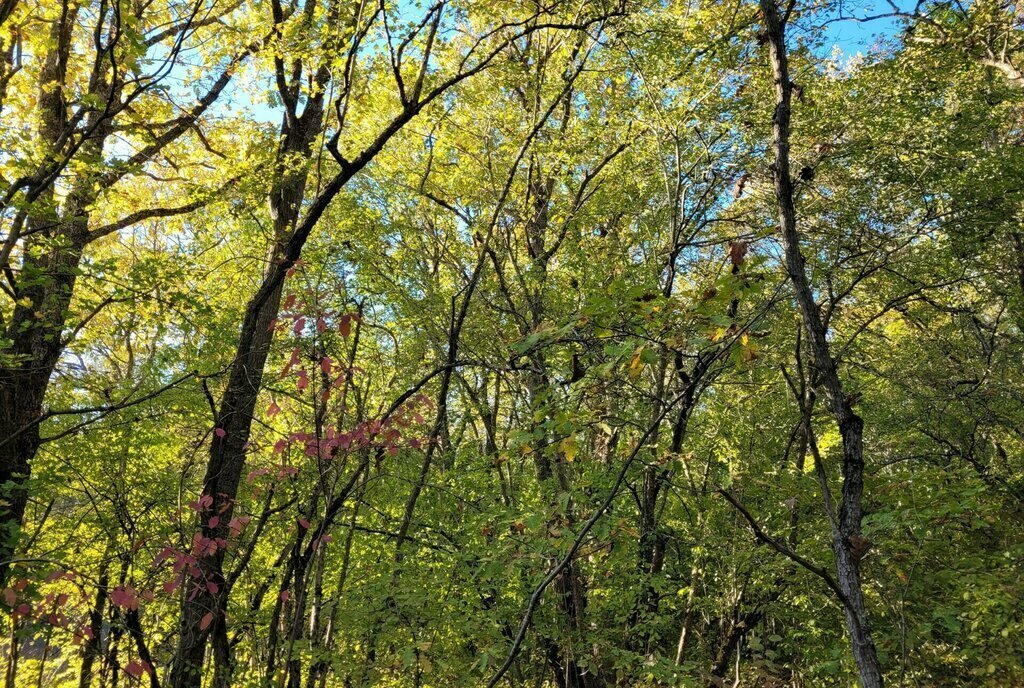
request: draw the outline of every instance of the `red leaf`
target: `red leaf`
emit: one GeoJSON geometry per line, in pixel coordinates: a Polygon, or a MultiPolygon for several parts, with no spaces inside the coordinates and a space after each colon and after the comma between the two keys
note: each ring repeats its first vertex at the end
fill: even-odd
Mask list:
{"type": "Polygon", "coordinates": [[[208,522],[208,528],[215,529],[219,525],[220,521],[220,516],[213,516],[208,522]]]}
{"type": "Polygon", "coordinates": [[[199,624],[199,628],[201,631],[205,630],[209,627],[213,620],[213,612],[207,612],[202,618],[199,624]]]}
{"type": "Polygon", "coordinates": [[[164,547],[158,554],[155,558],[153,562],[152,566],[157,567],[165,561],[173,556],[174,552],[171,547],[164,547]]]}
{"type": "Polygon", "coordinates": [[[251,519],[250,517],[246,516],[233,518],[229,523],[230,532],[232,536],[237,536],[251,519]]]}
{"type": "Polygon", "coordinates": [[[282,602],[286,602],[289,600],[290,594],[288,590],[283,590],[280,594],[280,599],[282,602]]]}
{"type": "Polygon", "coordinates": [[[299,525],[305,530],[307,530],[310,528],[310,524],[308,520],[302,517],[301,516],[298,520],[299,525]]]}
{"type": "Polygon", "coordinates": [[[215,431],[215,435],[220,438],[222,438],[226,436],[226,431],[222,428],[216,428],[215,431]]]}
{"type": "Polygon", "coordinates": [[[139,603],[134,589],[130,586],[117,586],[110,594],[111,601],[115,606],[127,609],[138,609],[139,603]]]}
{"type": "Polygon", "coordinates": [[[303,390],[307,388],[309,383],[307,374],[304,369],[299,372],[299,378],[297,383],[297,387],[299,390],[303,390]]]}
{"type": "Polygon", "coordinates": [[[135,678],[140,678],[144,673],[148,673],[152,670],[148,663],[140,660],[131,660],[124,668],[125,673],[135,678]]]}
{"type": "Polygon", "coordinates": [[[282,371],[281,376],[282,379],[288,375],[293,367],[299,363],[301,359],[301,354],[299,348],[295,347],[292,352],[290,360],[282,371]]]}
{"type": "Polygon", "coordinates": [[[268,416],[273,417],[277,415],[280,411],[280,407],[276,403],[272,401],[271,405],[268,408],[267,412],[268,416]]]}
{"type": "Polygon", "coordinates": [[[279,439],[275,444],[273,450],[274,454],[280,454],[286,449],[287,445],[287,441],[284,439],[279,439]]]}
{"type": "Polygon", "coordinates": [[[333,362],[331,358],[326,356],[321,360],[320,364],[322,372],[326,375],[330,375],[332,370],[333,362]]]}
{"type": "Polygon", "coordinates": [[[321,333],[325,331],[327,327],[326,323],[323,317],[318,317],[316,323],[317,331],[321,333]]]}
{"type": "Polygon", "coordinates": [[[295,322],[293,329],[293,333],[297,335],[301,333],[306,323],[306,317],[299,317],[295,322]]]}
{"type": "Polygon", "coordinates": [[[283,305],[283,309],[287,310],[291,308],[295,304],[296,298],[296,294],[290,294],[285,300],[283,305]]]}
{"type": "Polygon", "coordinates": [[[342,336],[346,338],[350,335],[351,329],[351,316],[348,314],[346,314],[341,317],[340,321],[340,325],[339,329],[342,336]]]}
{"type": "Polygon", "coordinates": [[[15,605],[17,598],[15,591],[12,588],[8,587],[3,591],[4,598],[8,605],[12,607],[15,605]]]}
{"type": "Polygon", "coordinates": [[[247,476],[247,482],[253,482],[256,478],[268,473],[268,469],[258,469],[249,472],[247,476]]]}

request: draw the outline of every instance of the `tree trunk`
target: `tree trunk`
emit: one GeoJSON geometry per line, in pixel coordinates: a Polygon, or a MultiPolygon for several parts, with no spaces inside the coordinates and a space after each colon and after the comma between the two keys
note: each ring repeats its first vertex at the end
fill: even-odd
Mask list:
{"type": "MultiPolygon", "coordinates": [[[[88,230],[88,215],[84,211],[95,197],[91,180],[74,179],[63,210],[46,210],[56,205],[52,185],[37,191],[33,200],[38,202],[28,213],[29,240],[24,250],[17,292],[19,296],[11,320],[2,336],[11,343],[0,351],[0,503],[5,504],[0,509],[0,586],[6,582],[27,502],[26,484],[40,441],[38,422],[42,413],[46,390],[62,349],[62,332],[88,230]]],[[[53,148],[65,133],[67,118],[64,87],[70,50],[71,33],[78,9],[66,8],[59,21],[53,23],[50,36],[53,46],[46,55],[39,77],[38,115],[40,124],[36,135],[45,146],[53,148]]],[[[98,157],[110,128],[96,123],[95,139],[82,147],[98,157]]]]}
{"type": "Polygon", "coordinates": [[[93,676],[93,666],[100,653],[100,646],[104,612],[106,604],[109,579],[109,554],[113,549],[108,545],[100,566],[95,597],[93,606],[89,613],[89,626],[92,636],[88,639],[83,648],[79,680],[79,688],[90,688],[93,676]]]}
{"type": "Polygon", "coordinates": [[[826,333],[806,272],[800,249],[800,237],[797,231],[793,184],[790,175],[789,152],[792,84],[789,78],[784,19],[772,0],[760,0],[769,46],[775,86],[775,108],[773,120],[773,144],[775,159],[771,166],[787,272],[793,286],[814,362],[842,438],[843,460],[843,487],[837,527],[833,542],[838,585],[845,598],[844,609],[853,652],[863,688],[880,688],[883,683],[881,670],[871,636],[862,593],[856,543],[860,540],[864,465],[863,452],[863,421],[853,411],[844,393],[835,360],[830,353],[826,333]]]}
{"type": "MultiPolygon", "coordinates": [[[[124,174],[83,164],[79,170],[72,162],[103,161],[105,144],[114,130],[114,118],[124,110],[123,96],[124,76],[109,49],[96,45],[95,70],[88,83],[88,94],[106,107],[90,109],[84,118],[71,117],[66,93],[70,60],[88,63],[89,54],[76,54],[73,44],[75,26],[81,25],[80,4],[64,2],[59,19],[51,24],[48,50],[38,75],[38,147],[52,151],[55,161],[68,154],[63,163],[47,162],[35,172],[20,200],[25,206],[26,228],[20,252],[21,260],[14,292],[18,295],[12,317],[0,339],[9,343],[0,348],[0,501],[0,587],[6,582],[27,500],[26,485],[40,442],[39,426],[47,389],[64,348],[63,333],[85,247],[97,237],[89,231],[90,209],[102,190],[114,185],[124,174]],[[54,184],[64,174],[60,187],[69,189],[62,202],[54,192],[54,184]],[[70,141],[80,136],[76,150],[70,141]]],[[[190,129],[198,117],[210,107],[231,79],[233,64],[180,123],[170,128],[138,154],[141,161],[157,156],[163,148],[190,129]]],[[[96,36],[120,33],[121,13],[105,8],[94,15],[96,36]]],[[[11,228],[0,262],[2,269],[10,271],[8,260],[18,242],[19,230],[11,228]]],[[[3,3],[8,10],[15,3],[3,3]]]]}

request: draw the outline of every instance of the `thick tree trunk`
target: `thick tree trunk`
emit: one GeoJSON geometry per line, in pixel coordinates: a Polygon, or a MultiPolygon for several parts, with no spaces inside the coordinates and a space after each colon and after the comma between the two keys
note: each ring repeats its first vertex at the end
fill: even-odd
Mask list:
{"type": "MultiPolygon", "coordinates": [[[[72,219],[58,225],[58,236],[45,232],[50,241],[64,242],[36,261],[26,258],[21,274],[34,274],[40,277],[20,290],[20,298],[4,336],[13,344],[0,353],[0,448],[0,518],[0,584],[6,581],[28,499],[26,484],[30,476],[31,463],[40,445],[40,420],[49,383],[62,351],[62,332],[75,283],[88,221],[75,204],[68,211],[72,219]]],[[[34,229],[55,221],[41,218],[29,225],[34,229]]]]}
{"type": "Polygon", "coordinates": [[[844,609],[853,652],[863,688],[880,688],[883,683],[881,669],[870,633],[860,578],[858,548],[861,525],[864,464],[863,451],[863,421],[853,411],[844,393],[835,360],[830,353],[826,333],[804,265],[796,223],[793,183],[790,174],[789,154],[792,84],[789,78],[784,19],[772,0],[760,0],[769,45],[775,85],[775,108],[773,122],[773,144],[775,159],[771,167],[772,171],[787,272],[793,286],[815,366],[840,432],[843,452],[843,477],[842,496],[833,547],[836,563],[838,585],[845,598],[844,609]]]}
{"type": "Polygon", "coordinates": [[[27,504],[26,483],[30,474],[30,463],[39,446],[39,430],[35,423],[42,410],[42,397],[45,390],[45,383],[39,384],[26,379],[32,377],[20,368],[0,368],[0,436],[5,438],[0,445],[0,586],[6,583],[11,562],[15,555],[20,528],[27,504]]]}
{"type": "MultiPolygon", "coordinates": [[[[274,223],[274,240],[268,268],[260,287],[247,304],[235,357],[215,421],[218,431],[212,439],[202,493],[213,500],[201,516],[201,531],[205,538],[226,540],[245,461],[245,454],[257,401],[279,311],[286,272],[295,263],[316,218],[306,218],[303,229],[297,226],[307,185],[312,147],[323,128],[325,84],[329,74],[322,69],[315,76],[321,88],[307,103],[301,115],[296,115],[294,102],[283,119],[274,182],[269,195],[269,210],[274,223]],[[212,517],[217,517],[215,528],[208,525],[212,517]]],[[[183,604],[179,628],[179,640],[170,677],[171,688],[198,686],[201,680],[208,630],[198,628],[207,612],[214,615],[214,632],[223,623],[229,590],[223,575],[224,547],[218,547],[215,552],[200,559],[201,578],[197,596],[183,604]],[[211,592],[205,581],[214,582],[216,592],[211,592]]],[[[325,190],[318,200],[329,200],[357,170],[354,166],[347,175],[340,175],[333,180],[334,191],[325,190]]],[[[219,666],[220,681],[230,683],[230,667],[219,666]]],[[[230,656],[218,657],[218,664],[231,663],[230,656]]],[[[292,96],[286,91],[281,94],[287,104],[292,96]]],[[[337,4],[332,3],[330,13],[335,16],[337,4]]]]}
{"type": "MultiPolygon", "coordinates": [[[[84,210],[94,198],[91,180],[76,179],[62,211],[47,211],[57,203],[51,186],[36,192],[36,209],[30,209],[28,219],[29,239],[24,250],[18,285],[18,301],[2,338],[11,343],[0,350],[0,585],[5,584],[27,502],[26,484],[40,441],[38,424],[50,379],[62,350],[62,332],[88,230],[88,217],[84,210]]],[[[47,54],[40,73],[37,106],[39,121],[38,138],[45,146],[54,147],[65,133],[67,113],[64,97],[64,85],[70,53],[71,32],[78,9],[67,8],[59,20],[52,24],[50,36],[53,46],[47,54]]],[[[88,152],[99,157],[109,127],[96,125],[95,139],[84,147],[88,152]]]]}
{"type": "MultiPolygon", "coordinates": [[[[228,524],[231,520],[245,459],[245,449],[272,336],[271,324],[279,309],[282,287],[280,283],[271,289],[263,301],[251,301],[247,309],[236,358],[216,421],[216,427],[224,431],[224,436],[213,436],[202,494],[212,498],[212,503],[202,516],[202,536],[211,540],[228,538],[228,524]],[[210,527],[210,518],[219,517],[215,527],[210,527]]],[[[197,586],[198,594],[184,604],[179,629],[180,636],[169,684],[175,688],[200,685],[208,629],[199,628],[206,613],[212,613],[219,624],[225,602],[223,566],[225,550],[219,546],[215,552],[200,559],[201,579],[190,582],[197,586]],[[213,582],[219,591],[213,594],[204,582],[213,582]]]]}
{"type": "MultiPolygon", "coordinates": [[[[105,145],[114,129],[114,119],[121,110],[124,81],[111,49],[96,47],[95,68],[88,85],[88,95],[107,106],[89,110],[83,119],[69,118],[68,79],[70,61],[88,62],[88,55],[78,55],[73,48],[74,30],[80,23],[81,4],[64,2],[59,18],[50,25],[49,48],[40,70],[36,109],[39,125],[36,134],[40,148],[52,150],[57,160],[67,152],[69,159],[53,168],[40,167],[20,200],[26,205],[26,231],[20,245],[15,309],[0,339],[10,343],[0,348],[0,587],[5,582],[27,502],[26,483],[40,443],[39,428],[46,392],[65,345],[63,333],[82,257],[87,245],[97,237],[89,231],[90,210],[102,190],[116,183],[122,176],[90,165],[72,166],[71,162],[103,161],[105,145]],[[62,199],[53,193],[58,177],[68,192],[62,199]],[[77,135],[81,137],[77,150],[66,151],[77,135]]],[[[167,130],[143,152],[147,160],[182,135],[217,98],[232,76],[228,69],[182,123],[167,130]]],[[[106,9],[94,15],[96,35],[120,32],[121,14],[106,9]]],[[[0,262],[6,271],[11,252],[17,244],[18,232],[12,230],[0,262]]]]}
{"type": "MultiPolygon", "coordinates": [[[[245,451],[273,334],[272,324],[279,312],[283,283],[279,276],[281,255],[275,251],[275,259],[261,288],[247,306],[235,359],[215,423],[224,434],[215,433],[212,440],[202,493],[213,500],[202,516],[202,536],[212,539],[226,539],[245,462],[245,451]],[[210,527],[210,518],[218,516],[216,527],[210,527]]],[[[198,628],[206,613],[213,613],[217,623],[223,615],[226,602],[223,568],[225,549],[218,547],[215,552],[200,559],[204,580],[214,582],[219,592],[212,594],[206,585],[199,585],[199,594],[184,604],[180,626],[180,638],[170,682],[174,688],[199,685],[207,632],[198,628]]],[[[291,217],[282,221],[290,224],[291,217]]]]}

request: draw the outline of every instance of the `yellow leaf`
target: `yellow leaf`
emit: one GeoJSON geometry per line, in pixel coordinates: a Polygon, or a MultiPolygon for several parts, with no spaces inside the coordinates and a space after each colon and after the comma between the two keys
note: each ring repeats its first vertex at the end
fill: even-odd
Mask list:
{"type": "Polygon", "coordinates": [[[567,462],[572,462],[577,454],[577,445],[575,440],[575,436],[570,436],[563,439],[560,443],[560,449],[564,457],[567,462]]]}
{"type": "Polygon", "coordinates": [[[635,378],[639,377],[643,369],[643,365],[642,355],[645,347],[640,347],[635,352],[630,361],[628,368],[628,372],[631,377],[635,378]]]}

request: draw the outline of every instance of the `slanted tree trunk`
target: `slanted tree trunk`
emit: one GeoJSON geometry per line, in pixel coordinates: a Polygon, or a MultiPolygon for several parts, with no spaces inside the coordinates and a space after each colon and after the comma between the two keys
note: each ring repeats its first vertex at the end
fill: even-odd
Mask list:
{"type": "MultiPolygon", "coordinates": [[[[514,30],[495,39],[498,45],[481,43],[460,61],[457,70],[428,89],[425,85],[445,3],[433,4],[407,42],[420,35],[423,44],[412,85],[408,85],[396,64],[395,84],[402,107],[353,158],[346,158],[339,149],[340,129],[326,146],[339,167],[310,202],[304,203],[311,147],[323,128],[323,116],[334,63],[348,65],[336,77],[335,111],[343,127],[352,91],[352,73],[370,25],[389,9],[366,0],[351,4],[332,0],[322,20],[331,28],[318,69],[312,74],[305,74],[301,57],[285,65],[283,56],[274,58],[279,94],[285,109],[277,174],[271,193],[271,214],[274,220],[276,246],[260,287],[248,301],[228,382],[214,420],[217,430],[212,440],[201,494],[213,501],[200,515],[200,536],[213,541],[227,539],[245,459],[245,450],[273,334],[271,325],[278,315],[284,279],[299,259],[306,242],[325,210],[345,185],[384,149],[391,139],[423,110],[459,83],[481,72],[515,40],[546,26],[542,23],[516,22],[514,30]],[[345,22],[355,30],[341,42],[345,22]],[[352,14],[343,18],[342,7],[352,14]]],[[[223,584],[224,547],[218,546],[214,552],[200,558],[197,594],[183,601],[177,646],[170,675],[169,688],[197,688],[201,683],[206,645],[211,630],[217,633],[216,624],[225,623],[228,587],[223,584]],[[214,615],[209,627],[200,628],[207,613],[214,615]]],[[[287,19],[280,2],[271,2],[277,31],[287,19]]],[[[311,1],[305,7],[305,21],[314,21],[318,16],[311,1]]]]}
{"type": "MultiPolygon", "coordinates": [[[[245,451],[274,331],[273,323],[279,314],[285,272],[298,258],[299,245],[294,256],[286,256],[286,246],[295,233],[308,178],[308,164],[312,144],[323,129],[323,93],[318,97],[311,98],[301,116],[288,112],[282,124],[281,142],[277,157],[277,175],[269,200],[275,239],[270,264],[260,288],[247,305],[234,361],[214,424],[220,431],[212,439],[202,492],[214,500],[202,517],[202,535],[209,539],[227,538],[245,460],[245,451]],[[219,522],[210,528],[210,519],[216,516],[219,522]],[[296,160],[302,161],[296,171],[296,160]]],[[[223,571],[225,550],[219,547],[216,552],[200,559],[203,580],[213,582],[219,591],[212,593],[206,585],[197,585],[199,594],[184,603],[179,628],[179,640],[169,684],[174,688],[200,685],[208,629],[200,628],[203,617],[208,613],[214,614],[211,631],[216,635],[223,620],[227,593],[223,571]]],[[[222,672],[223,687],[230,687],[230,672],[222,672]]]]}
{"type": "Polygon", "coordinates": [[[781,15],[773,0],[760,0],[770,52],[775,88],[775,107],[773,121],[773,137],[774,161],[771,166],[786,269],[794,290],[814,364],[842,439],[842,494],[833,541],[838,586],[844,597],[844,610],[854,658],[859,672],[862,688],[880,688],[883,684],[882,673],[871,634],[863,596],[859,566],[863,537],[860,533],[864,484],[863,421],[853,410],[844,392],[835,361],[830,352],[826,331],[805,269],[797,226],[789,157],[792,84],[789,77],[785,30],[786,17],[781,15]]]}

